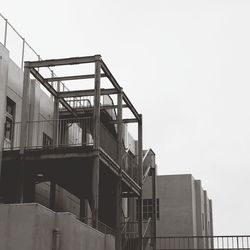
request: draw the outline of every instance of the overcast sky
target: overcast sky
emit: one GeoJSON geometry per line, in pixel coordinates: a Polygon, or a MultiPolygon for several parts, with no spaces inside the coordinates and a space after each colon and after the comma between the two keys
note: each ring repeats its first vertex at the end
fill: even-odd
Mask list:
{"type": "Polygon", "coordinates": [[[236,0],[232,1],[206,0],[123,0],[71,0],[37,1],[25,0],[19,1],[1,0],[0,10],[38,52],[44,58],[68,57],[101,54],[104,60],[139,112],[143,114],[144,124],[144,145],[153,149],[157,156],[159,174],[176,174],[191,173],[196,179],[200,179],[209,196],[213,201],[215,234],[250,234],[250,201],[249,197],[250,173],[250,50],[250,1],[236,0]]]}

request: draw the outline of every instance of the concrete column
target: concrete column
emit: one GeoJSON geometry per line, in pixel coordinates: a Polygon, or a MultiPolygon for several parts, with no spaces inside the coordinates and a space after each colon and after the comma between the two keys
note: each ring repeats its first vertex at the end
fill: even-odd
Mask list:
{"type": "Polygon", "coordinates": [[[88,224],[88,200],[83,197],[80,200],[80,220],[87,224],[88,224]]]}
{"type": "MultiPolygon", "coordinates": [[[[2,173],[2,154],[4,143],[4,135],[5,125],[6,117],[5,119],[6,113],[6,98],[7,92],[8,72],[8,61],[1,56],[0,57],[0,202],[1,204],[2,188],[2,183],[1,179],[2,173]]],[[[8,58],[8,54],[6,50],[5,53],[7,58],[8,58]]]]}
{"type": "Polygon", "coordinates": [[[53,181],[51,181],[50,184],[50,194],[49,207],[51,210],[55,210],[56,193],[56,183],[53,181]]]}
{"type": "Polygon", "coordinates": [[[96,151],[96,157],[95,155],[93,160],[92,177],[92,200],[91,204],[92,212],[92,223],[94,228],[98,227],[99,212],[98,214],[99,206],[99,155],[100,133],[100,90],[101,68],[101,57],[97,56],[95,64],[95,86],[94,107],[94,148],[96,151]]]}

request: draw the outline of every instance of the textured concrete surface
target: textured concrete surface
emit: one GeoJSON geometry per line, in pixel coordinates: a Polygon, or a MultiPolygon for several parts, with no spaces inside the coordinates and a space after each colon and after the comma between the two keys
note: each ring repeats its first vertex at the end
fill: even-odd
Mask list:
{"type": "Polygon", "coordinates": [[[68,249],[81,250],[85,249],[92,250],[110,250],[115,249],[115,240],[113,236],[104,234],[77,220],[75,216],[69,213],[56,213],[38,204],[32,204],[22,204],[0,205],[0,249],[9,250],[48,250],[55,249],[55,237],[54,233],[56,229],[59,232],[58,249],[63,250],[70,250],[68,249]]]}

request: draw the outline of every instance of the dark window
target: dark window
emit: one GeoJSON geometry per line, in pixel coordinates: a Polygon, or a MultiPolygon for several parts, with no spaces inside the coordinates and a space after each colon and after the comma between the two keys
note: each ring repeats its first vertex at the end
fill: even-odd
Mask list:
{"type": "Polygon", "coordinates": [[[12,145],[13,141],[14,133],[14,124],[15,112],[15,108],[16,104],[11,99],[7,97],[6,106],[6,115],[5,128],[4,135],[5,139],[5,143],[8,143],[5,146],[8,144],[8,147],[12,145]]]}
{"type": "Polygon", "coordinates": [[[5,133],[4,134],[5,138],[11,141],[12,140],[13,132],[13,121],[8,117],[6,117],[5,129],[5,133]]]}
{"type": "Polygon", "coordinates": [[[51,138],[45,133],[43,133],[43,146],[51,146],[52,144],[52,138],[51,138]]]}
{"type": "Polygon", "coordinates": [[[14,116],[15,110],[15,102],[14,102],[9,98],[7,96],[6,110],[7,114],[13,116],[14,116]]]}
{"type": "MultiPolygon", "coordinates": [[[[147,219],[152,218],[153,214],[153,206],[152,199],[143,199],[143,220],[149,220],[147,219]]],[[[156,202],[156,218],[159,219],[159,199],[157,199],[156,202]]],[[[138,200],[136,204],[137,210],[137,219],[138,217],[138,211],[139,213],[138,204],[138,200]]]]}

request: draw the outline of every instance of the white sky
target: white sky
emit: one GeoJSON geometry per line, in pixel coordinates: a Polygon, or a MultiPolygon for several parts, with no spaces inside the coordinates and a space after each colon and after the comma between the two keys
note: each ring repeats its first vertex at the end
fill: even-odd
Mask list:
{"type": "Polygon", "coordinates": [[[53,58],[101,54],[104,60],[139,112],[143,114],[144,122],[144,147],[152,147],[156,154],[160,174],[192,173],[196,179],[201,179],[204,187],[213,201],[215,234],[249,234],[250,214],[249,184],[250,180],[250,80],[249,70],[250,66],[250,1],[192,0],[128,0],[124,1],[118,0],[70,0],[38,1],[24,0],[20,1],[2,0],[0,10],[38,52],[46,59],[53,58]]]}

